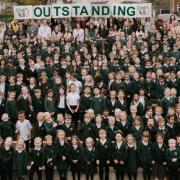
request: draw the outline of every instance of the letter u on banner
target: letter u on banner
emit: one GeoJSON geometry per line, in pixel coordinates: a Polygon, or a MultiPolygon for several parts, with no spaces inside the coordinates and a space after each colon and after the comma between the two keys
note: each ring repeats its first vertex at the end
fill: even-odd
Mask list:
{"type": "Polygon", "coordinates": [[[34,19],[50,19],[51,17],[51,6],[35,6],[33,7],[34,19]]]}

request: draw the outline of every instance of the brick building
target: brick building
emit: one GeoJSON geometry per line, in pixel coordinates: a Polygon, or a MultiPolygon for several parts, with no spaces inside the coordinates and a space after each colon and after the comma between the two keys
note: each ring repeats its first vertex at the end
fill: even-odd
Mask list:
{"type": "Polygon", "coordinates": [[[176,13],[180,13],[180,0],[169,0],[169,3],[170,11],[176,13]]]}

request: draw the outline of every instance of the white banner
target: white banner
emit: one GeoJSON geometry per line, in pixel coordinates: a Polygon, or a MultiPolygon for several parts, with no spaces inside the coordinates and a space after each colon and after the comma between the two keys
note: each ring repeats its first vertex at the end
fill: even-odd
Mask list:
{"type": "Polygon", "coordinates": [[[88,4],[90,3],[80,4],[76,3],[74,4],[54,4],[51,6],[45,5],[44,7],[43,5],[37,6],[14,6],[14,18],[17,19],[45,19],[56,18],[77,17],[111,17],[109,16],[118,17],[132,18],[141,17],[151,17],[152,13],[152,4],[150,3],[145,3],[127,4],[123,3],[103,4],[88,4]]]}

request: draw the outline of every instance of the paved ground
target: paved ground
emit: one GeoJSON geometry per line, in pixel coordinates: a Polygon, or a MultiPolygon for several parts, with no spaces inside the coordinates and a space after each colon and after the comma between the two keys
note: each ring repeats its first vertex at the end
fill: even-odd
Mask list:
{"type": "MultiPolygon", "coordinates": [[[[114,171],[111,167],[110,171],[110,175],[109,178],[110,176],[109,180],[116,180],[114,171]]],[[[140,168],[138,172],[138,176],[137,180],[143,180],[142,174],[142,170],[140,168]]],[[[59,180],[59,176],[57,171],[55,171],[54,180],[59,180]]],[[[68,179],[66,180],[72,180],[72,177],[70,172],[68,172],[68,179]]],[[[98,174],[96,174],[94,178],[94,180],[99,180],[98,174]]],[[[81,180],[86,180],[84,173],[81,177],[81,180]]],[[[37,180],[36,174],[34,177],[34,180],[37,180]]],[[[43,180],[45,180],[44,173],[43,174],[43,180]]],[[[126,175],[125,180],[129,180],[128,179],[126,175]]],[[[28,179],[26,176],[26,180],[28,180],[28,179]]]]}

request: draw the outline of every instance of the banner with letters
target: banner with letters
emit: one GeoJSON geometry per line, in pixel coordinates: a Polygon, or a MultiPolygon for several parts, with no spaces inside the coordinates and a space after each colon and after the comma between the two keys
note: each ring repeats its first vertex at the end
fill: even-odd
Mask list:
{"type": "Polygon", "coordinates": [[[151,17],[152,13],[152,4],[150,3],[135,3],[129,4],[123,3],[101,4],[92,4],[88,3],[82,4],[74,3],[76,4],[60,4],[44,5],[30,6],[32,5],[24,6],[15,6],[13,7],[14,13],[14,18],[17,19],[43,19],[58,18],[79,17],[111,17],[109,16],[117,17],[132,18],[151,17]]]}

